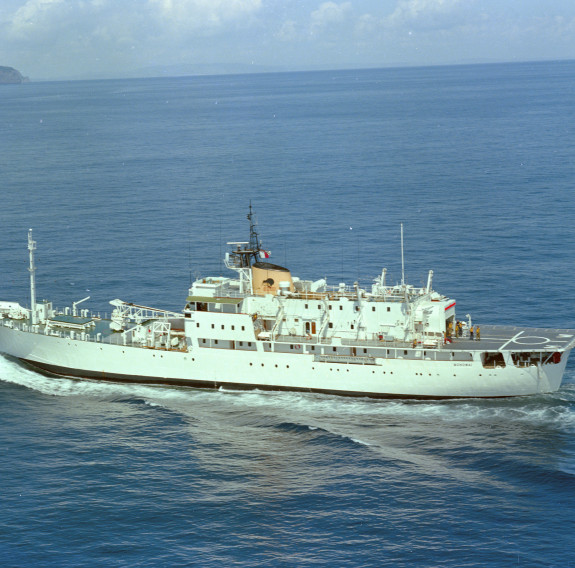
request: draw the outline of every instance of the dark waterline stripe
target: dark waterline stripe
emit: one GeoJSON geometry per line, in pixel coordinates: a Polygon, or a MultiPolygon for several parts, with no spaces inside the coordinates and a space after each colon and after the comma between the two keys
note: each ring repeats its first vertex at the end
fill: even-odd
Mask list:
{"type": "Polygon", "coordinates": [[[295,387],[288,387],[276,385],[266,385],[246,383],[233,383],[222,381],[210,381],[195,379],[181,379],[165,377],[144,377],[137,375],[97,372],[69,368],[37,362],[25,359],[18,360],[34,370],[38,370],[51,376],[55,375],[60,377],[148,385],[163,385],[216,390],[222,388],[230,390],[245,391],[254,390],[284,392],[300,392],[360,398],[385,399],[436,400],[445,400],[471,398],[482,399],[510,398],[506,396],[479,397],[395,394],[352,391],[295,387]]]}

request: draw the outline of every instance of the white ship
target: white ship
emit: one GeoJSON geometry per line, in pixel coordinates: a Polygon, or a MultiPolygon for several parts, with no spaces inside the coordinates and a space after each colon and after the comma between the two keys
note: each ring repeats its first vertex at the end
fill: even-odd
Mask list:
{"type": "Polygon", "coordinates": [[[29,310],[14,302],[0,302],[0,352],[50,374],[87,379],[173,385],[206,388],[284,390],[384,398],[422,398],[505,397],[554,392],[560,387],[568,356],[575,343],[575,331],[481,325],[480,338],[470,338],[471,318],[463,324],[456,319],[455,301],[432,290],[432,270],[425,287],[418,288],[404,283],[387,285],[385,268],[368,290],[358,284],[330,287],[324,279],[313,281],[298,279],[286,268],[268,262],[257,233],[250,206],[250,242],[232,242],[225,258],[226,267],[236,274],[231,277],[204,277],[192,283],[183,311],[179,313],[113,300],[114,311],[107,320],[78,307],[86,298],[59,312],[48,302],[36,303],[34,252],[36,246],[30,229],[28,236],[31,300],[29,310]]]}

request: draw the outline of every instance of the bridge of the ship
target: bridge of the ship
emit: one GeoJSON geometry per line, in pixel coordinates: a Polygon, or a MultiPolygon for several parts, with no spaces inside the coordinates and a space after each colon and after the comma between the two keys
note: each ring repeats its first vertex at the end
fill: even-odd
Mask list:
{"type": "Polygon", "coordinates": [[[516,352],[548,352],[568,350],[575,345],[575,330],[569,329],[554,329],[485,325],[480,327],[480,340],[476,336],[471,340],[468,332],[464,332],[464,337],[454,337],[451,344],[446,345],[452,349],[471,350],[500,351],[508,350],[516,352]]]}

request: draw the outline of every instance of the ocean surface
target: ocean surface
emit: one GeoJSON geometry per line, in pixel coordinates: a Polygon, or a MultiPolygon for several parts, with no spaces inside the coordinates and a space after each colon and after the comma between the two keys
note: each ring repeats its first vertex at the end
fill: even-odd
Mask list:
{"type": "MultiPolygon", "coordinates": [[[[182,309],[191,277],[226,273],[221,261],[227,241],[248,240],[247,212],[250,201],[257,214],[260,237],[274,260],[302,278],[368,284],[386,266],[390,282],[401,280],[400,223],[404,226],[406,279],[417,286],[434,270],[434,288],[456,299],[459,318],[471,313],[474,322],[575,328],[575,62],[548,63],[25,84],[0,88],[0,299],[29,303],[27,229],[35,229],[38,296],[63,307],[90,295],[83,306],[105,315],[113,298],[159,307],[182,309]]],[[[575,567],[575,356],[568,364],[564,384],[557,393],[514,400],[378,401],[292,393],[234,392],[108,384],[45,377],[0,356],[0,564],[9,567],[335,567],[575,567]]]]}

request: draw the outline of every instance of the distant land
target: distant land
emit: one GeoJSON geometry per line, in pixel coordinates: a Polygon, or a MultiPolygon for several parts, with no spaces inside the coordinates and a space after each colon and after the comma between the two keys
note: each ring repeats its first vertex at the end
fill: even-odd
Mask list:
{"type": "Polygon", "coordinates": [[[29,79],[27,77],[23,77],[21,73],[17,70],[11,67],[0,66],[0,84],[20,84],[28,81],[29,79]]]}

